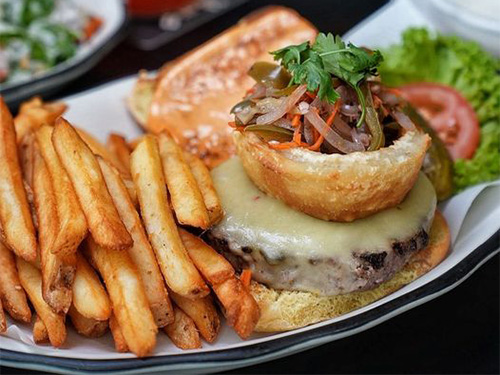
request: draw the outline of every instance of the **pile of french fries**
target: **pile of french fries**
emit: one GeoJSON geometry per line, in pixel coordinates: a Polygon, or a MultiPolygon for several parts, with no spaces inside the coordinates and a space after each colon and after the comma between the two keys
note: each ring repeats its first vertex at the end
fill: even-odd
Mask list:
{"type": "Polygon", "coordinates": [[[116,134],[110,135],[106,146],[84,131],[73,126],[61,116],[67,108],[63,103],[43,103],[38,97],[22,105],[15,120],[0,96],[0,332],[7,330],[4,310],[15,320],[27,323],[33,321],[33,339],[36,344],[47,343],[59,348],[65,344],[68,317],[77,333],[92,338],[101,336],[110,329],[118,352],[132,352],[138,356],[147,356],[154,351],[158,329],[162,329],[176,347],[184,349],[200,348],[203,340],[210,343],[216,340],[221,324],[216,301],[230,324],[241,338],[248,338],[260,317],[259,309],[248,288],[239,278],[228,261],[191,232],[203,232],[222,219],[223,211],[208,170],[202,161],[195,156],[184,152],[169,134],[145,135],[131,142],[116,134]],[[30,303],[36,313],[33,317],[30,303]]]}

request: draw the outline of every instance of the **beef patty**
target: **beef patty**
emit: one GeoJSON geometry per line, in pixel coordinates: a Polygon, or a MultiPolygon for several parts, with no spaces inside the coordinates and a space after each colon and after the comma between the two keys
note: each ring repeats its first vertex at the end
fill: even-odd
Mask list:
{"type": "Polygon", "coordinates": [[[254,186],[246,175],[237,157],[233,158],[213,170],[212,175],[226,214],[224,219],[206,234],[207,241],[222,253],[237,269],[248,268],[252,270],[253,279],[275,289],[308,291],[322,295],[334,295],[372,288],[392,277],[407,261],[413,253],[427,246],[429,239],[428,235],[436,207],[436,196],[430,181],[421,174],[412,190],[401,204],[368,217],[349,223],[339,223],[323,221],[299,212],[264,194],[254,186]]]}

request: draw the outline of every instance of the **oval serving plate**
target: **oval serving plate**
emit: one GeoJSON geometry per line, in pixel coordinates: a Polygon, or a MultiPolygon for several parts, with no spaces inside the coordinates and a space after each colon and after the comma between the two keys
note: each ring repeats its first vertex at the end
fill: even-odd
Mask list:
{"type": "MultiPolygon", "coordinates": [[[[0,336],[0,365],[60,373],[87,374],[93,373],[124,374],[197,372],[205,373],[243,367],[289,355],[358,333],[381,323],[403,312],[420,305],[456,287],[490,258],[499,252],[499,240],[500,206],[496,199],[500,193],[500,183],[484,189],[473,198],[475,202],[466,216],[460,232],[451,233],[456,239],[449,255],[441,264],[414,282],[376,302],[340,317],[290,332],[274,334],[256,334],[246,341],[241,341],[228,327],[224,327],[217,342],[211,345],[207,344],[201,349],[189,351],[177,350],[162,334],[153,357],[138,359],[129,354],[116,353],[109,335],[97,340],[85,339],[70,331],[67,345],[62,350],[46,346],[35,346],[31,341],[31,328],[26,326],[10,326],[7,336],[0,336]]],[[[109,132],[119,132],[131,138],[142,133],[125,109],[125,95],[132,87],[135,77],[129,77],[65,99],[70,108],[66,115],[69,121],[85,128],[103,141],[109,132]]],[[[446,207],[444,213],[452,221],[451,211],[446,207]]]]}
{"type": "Polygon", "coordinates": [[[0,85],[0,92],[7,104],[13,106],[30,97],[30,96],[48,94],[54,92],[68,82],[77,78],[89,70],[119,42],[126,23],[126,13],[124,4],[122,0],[72,0],[77,4],[81,6],[90,13],[99,17],[104,21],[101,28],[91,40],[79,47],[75,56],[68,60],[26,81],[9,83],[0,85]]]}
{"type": "MultiPolygon", "coordinates": [[[[452,198],[442,209],[452,228],[453,247],[446,259],[434,269],[398,291],[360,309],[330,320],[290,332],[274,334],[256,334],[246,341],[241,341],[225,324],[215,345],[204,344],[202,349],[187,351],[178,350],[161,334],[155,353],[150,358],[138,359],[130,354],[115,353],[112,340],[109,336],[96,340],[85,339],[70,330],[67,345],[62,349],[34,345],[31,338],[31,328],[26,326],[9,327],[8,336],[0,336],[0,364],[12,367],[59,373],[86,374],[200,373],[206,373],[227,370],[251,365],[286,356],[361,332],[439,296],[451,290],[465,280],[485,262],[499,252],[500,220],[500,180],[488,187],[482,186],[474,187],[457,197],[452,198]],[[457,206],[467,207],[474,202],[470,212],[456,210],[457,206]],[[463,225],[456,224],[464,219],[463,225]]],[[[125,97],[131,90],[136,77],[129,77],[65,99],[70,108],[66,116],[68,120],[86,129],[105,142],[108,132],[118,132],[132,138],[142,133],[125,109],[125,97]]],[[[395,19],[395,13],[400,15],[397,27],[388,31],[388,43],[396,40],[401,30],[413,23],[430,25],[414,8],[409,12],[405,5],[411,4],[409,0],[392,1],[348,33],[348,38],[360,44],[371,45],[374,29],[381,31],[377,24],[386,24],[385,18],[395,19]]]]}

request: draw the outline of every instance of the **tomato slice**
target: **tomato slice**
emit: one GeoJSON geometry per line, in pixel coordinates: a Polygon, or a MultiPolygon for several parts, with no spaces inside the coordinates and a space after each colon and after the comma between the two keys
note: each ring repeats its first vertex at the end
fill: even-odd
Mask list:
{"type": "Polygon", "coordinates": [[[479,123],[474,110],[463,96],[453,88],[446,85],[433,83],[416,83],[401,86],[397,89],[401,91],[402,96],[411,103],[430,124],[438,134],[445,144],[453,159],[468,159],[472,157],[479,143],[479,123]]]}

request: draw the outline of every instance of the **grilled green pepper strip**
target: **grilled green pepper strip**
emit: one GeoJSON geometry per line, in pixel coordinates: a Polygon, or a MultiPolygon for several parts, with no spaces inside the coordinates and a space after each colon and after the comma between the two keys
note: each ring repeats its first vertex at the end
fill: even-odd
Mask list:
{"type": "Polygon", "coordinates": [[[360,103],[365,113],[364,119],[367,126],[371,134],[371,141],[367,151],[374,151],[384,146],[385,140],[381,124],[380,124],[377,113],[374,107],[372,96],[368,84],[364,83],[358,96],[362,102],[360,103]]]}
{"type": "Polygon", "coordinates": [[[239,102],[231,108],[230,113],[231,114],[236,114],[240,112],[253,104],[250,100],[244,100],[239,102]]]}
{"type": "Polygon", "coordinates": [[[432,141],[431,145],[426,154],[422,168],[422,170],[430,180],[435,188],[438,200],[441,201],[451,196],[454,190],[453,181],[453,162],[446,147],[437,134],[417,112],[409,105],[408,105],[403,108],[403,112],[407,114],[416,125],[431,137],[432,141]]]}
{"type": "Polygon", "coordinates": [[[284,96],[288,96],[292,94],[298,86],[299,85],[292,85],[282,89],[277,89],[272,92],[272,96],[279,97],[284,96]]]}
{"type": "Polygon", "coordinates": [[[266,141],[272,141],[270,140],[281,142],[287,142],[293,140],[293,132],[289,130],[273,125],[249,125],[245,127],[244,131],[251,131],[255,133],[266,141]]]}
{"type": "Polygon", "coordinates": [[[270,86],[276,89],[283,89],[287,87],[291,79],[291,76],[286,69],[279,65],[267,62],[257,62],[253,64],[248,73],[257,83],[261,83],[267,86],[270,86]]]}

